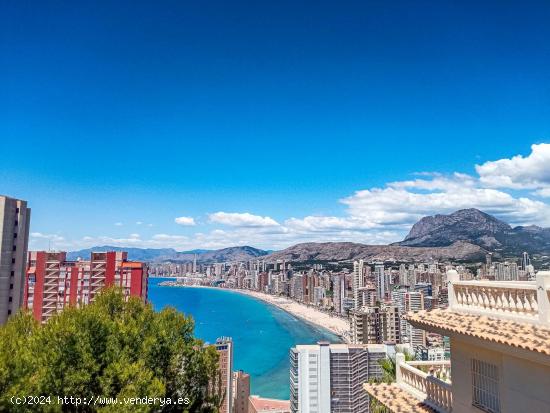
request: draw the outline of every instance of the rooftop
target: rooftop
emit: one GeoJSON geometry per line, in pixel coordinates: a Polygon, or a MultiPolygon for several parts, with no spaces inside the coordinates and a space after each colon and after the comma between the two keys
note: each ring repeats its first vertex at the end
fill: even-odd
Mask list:
{"type": "Polygon", "coordinates": [[[419,400],[405,390],[401,389],[396,383],[389,384],[385,383],[374,384],[370,383],[366,383],[362,386],[369,394],[394,413],[434,413],[436,411],[419,400]]]}
{"type": "Polygon", "coordinates": [[[249,396],[249,400],[253,407],[256,412],[290,412],[290,400],[284,400],[264,398],[254,395],[249,396]]]}
{"type": "Polygon", "coordinates": [[[550,356],[550,328],[544,326],[499,318],[481,315],[461,313],[449,310],[434,309],[430,311],[420,311],[416,313],[409,313],[405,318],[416,327],[429,330],[435,328],[444,334],[453,333],[462,334],[473,337],[544,354],[550,356]]]}

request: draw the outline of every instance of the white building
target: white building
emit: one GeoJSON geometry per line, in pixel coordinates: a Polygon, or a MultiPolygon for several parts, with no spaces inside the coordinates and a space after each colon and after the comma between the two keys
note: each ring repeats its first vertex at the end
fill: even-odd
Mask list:
{"type": "Polygon", "coordinates": [[[359,294],[359,288],[364,287],[364,280],[363,275],[364,269],[364,263],[363,259],[358,261],[354,261],[353,266],[353,290],[354,308],[357,309],[361,307],[360,299],[359,294]]]}
{"type": "Polygon", "coordinates": [[[291,349],[290,353],[291,411],[295,413],[367,413],[369,409],[369,397],[363,389],[363,384],[373,378],[379,378],[383,375],[379,360],[387,357],[388,350],[386,345],[380,344],[363,345],[331,344],[327,342],[320,342],[315,345],[299,345],[291,349]]]}

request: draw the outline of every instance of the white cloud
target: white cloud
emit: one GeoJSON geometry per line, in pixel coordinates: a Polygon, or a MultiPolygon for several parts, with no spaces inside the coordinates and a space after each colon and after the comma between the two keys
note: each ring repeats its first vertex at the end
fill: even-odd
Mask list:
{"type": "Polygon", "coordinates": [[[481,165],[476,165],[476,170],[479,175],[481,183],[489,187],[519,189],[550,189],[550,144],[543,143],[531,145],[531,153],[527,156],[518,155],[511,158],[485,162],[481,165]]]}
{"type": "Polygon", "coordinates": [[[243,213],[237,213],[217,212],[209,215],[210,222],[237,227],[267,227],[280,226],[274,219],[266,216],[264,217],[258,215],[254,215],[247,212],[243,213]]]}
{"type": "Polygon", "coordinates": [[[113,225],[118,226],[123,226],[123,223],[121,222],[117,222],[113,225]]]}
{"type": "Polygon", "coordinates": [[[134,224],[138,225],[142,225],[144,223],[142,221],[138,221],[134,224]]]}
{"type": "Polygon", "coordinates": [[[38,232],[34,232],[30,234],[31,239],[37,239],[55,241],[65,241],[65,238],[59,235],[55,234],[46,234],[38,232]]]}
{"type": "Polygon", "coordinates": [[[375,188],[358,191],[353,195],[340,201],[348,206],[348,213],[357,219],[362,219],[374,225],[383,226],[409,226],[425,215],[441,214],[448,213],[465,208],[477,208],[494,215],[512,224],[526,224],[531,223],[550,224],[550,206],[543,202],[525,197],[516,197],[506,192],[491,188],[480,187],[478,182],[470,177],[466,177],[462,175],[454,175],[447,178],[438,177],[433,180],[425,180],[405,181],[391,184],[384,188],[375,188]]]}
{"type": "Polygon", "coordinates": [[[358,190],[339,201],[345,208],[343,214],[327,215],[308,215],[288,218],[280,223],[268,216],[256,215],[246,212],[216,212],[209,215],[209,227],[198,225],[192,217],[181,216],[175,219],[176,224],[187,226],[196,226],[200,230],[190,235],[158,233],[147,239],[143,239],[137,234],[131,234],[126,238],[113,238],[106,236],[88,236],[75,241],[67,241],[61,236],[38,233],[31,234],[31,239],[42,244],[54,239],[58,248],[62,245],[71,250],[99,245],[135,246],[152,248],[169,247],[179,250],[198,248],[220,248],[238,245],[250,245],[267,249],[280,249],[299,242],[351,241],[372,244],[385,244],[403,239],[413,224],[423,216],[450,213],[463,208],[476,208],[493,215],[513,225],[533,225],[550,226],[550,204],[545,202],[543,197],[550,197],[550,144],[532,145],[532,151],[529,155],[491,161],[476,166],[477,174],[425,172],[414,174],[412,179],[390,182],[385,185],[358,190]]]}
{"type": "Polygon", "coordinates": [[[197,224],[196,223],[193,217],[182,216],[180,217],[175,218],[175,222],[180,225],[185,226],[194,226],[197,224]]]}

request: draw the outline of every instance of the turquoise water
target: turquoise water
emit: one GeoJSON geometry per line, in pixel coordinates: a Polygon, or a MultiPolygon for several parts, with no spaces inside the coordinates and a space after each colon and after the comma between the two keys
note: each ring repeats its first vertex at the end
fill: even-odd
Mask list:
{"type": "Polygon", "coordinates": [[[172,306],[195,319],[195,335],[208,342],[214,342],[219,336],[231,336],[234,342],[234,369],[247,371],[251,376],[251,393],[267,397],[285,399],[289,399],[289,349],[296,344],[311,344],[321,340],[340,342],[339,338],[326,330],[320,329],[300,320],[286,312],[249,296],[223,289],[217,289],[174,287],[164,287],[157,285],[165,279],[149,278],[149,300],[158,311],[166,306],[172,306]]]}

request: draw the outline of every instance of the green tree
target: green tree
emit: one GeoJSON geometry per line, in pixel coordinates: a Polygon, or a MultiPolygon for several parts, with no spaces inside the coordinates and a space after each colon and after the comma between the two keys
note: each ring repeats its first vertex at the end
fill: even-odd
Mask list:
{"type": "MultiPolygon", "coordinates": [[[[390,384],[396,381],[396,362],[395,358],[391,357],[387,357],[379,360],[379,364],[382,369],[382,377],[378,379],[371,379],[370,382],[373,383],[385,383],[390,384]]],[[[372,413],[387,413],[389,410],[380,403],[379,401],[372,397],[370,397],[370,408],[372,413]]],[[[405,361],[409,361],[414,360],[414,357],[408,353],[404,353],[405,357],[405,361]]]]}
{"type": "Polygon", "coordinates": [[[217,352],[211,347],[205,347],[202,342],[193,336],[194,321],[171,308],[156,312],[136,298],[125,300],[121,290],[111,288],[102,292],[93,303],[82,308],[69,308],[52,318],[43,326],[36,323],[30,314],[21,312],[10,319],[0,331],[0,411],[93,412],[127,411],[132,412],[217,412],[222,398],[208,386],[217,373],[217,352]],[[97,397],[108,398],[152,397],[169,398],[174,402],[179,398],[188,398],[189,404],[159,404],[85,405],[77,406],[57,403],[57,397],[71,396],[91,400],[97,397]],[[52,403],[48,405],[13,405],[10,400],[12,396],[29,396],[51,396],[52,403]]]}

